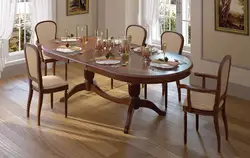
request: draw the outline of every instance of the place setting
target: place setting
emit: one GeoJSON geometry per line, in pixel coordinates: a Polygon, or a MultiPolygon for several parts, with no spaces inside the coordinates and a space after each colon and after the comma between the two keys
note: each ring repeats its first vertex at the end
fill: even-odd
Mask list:
{"type": "Polygon", "coordinates": [[[171,61],[167,56],[167,44],[164,43],[162,49],[163,57],[160,55],[154,55],[153,50],[151,46],[145,46],[147,47],[141,46],[141,53],[143,58],[143,62],[149,63],[150,69],[153,70],[157,69],[160,70],[174,70],[178,68],[179,64],[180,63],[175,60],[171,61]]]}
{"type": "Polygon", "coordinates": [[[100,65],[106,65],[117,68],[120,67],[125,66],[128,64],[130,48],[131,38],[133,37],[127,36],[117,38],[109,37],[108,36],[108,30],[105,30],[104,37],[103,36],[103,32],[97,30],[97,34],[96,32],[97,38],[95,50],[103,53],[100,54],[104,54],[103,56],[95,58],[95,62],[100,65]]]}
{"type": "Polygon", "coordinates": [[[88,27],[87,25],[83,26],[77,25],[76,28],[76,33],[75,37],[74,34],[69,32],[68,29],[65,29],[65,37],[61,37],[60,40],[58,40],[54,41],[58,44],[61,44],[55,50],[58,52],[71,55],[80,54],[85,50],[82,49],[86,46],[88,39],[88,27]]]}

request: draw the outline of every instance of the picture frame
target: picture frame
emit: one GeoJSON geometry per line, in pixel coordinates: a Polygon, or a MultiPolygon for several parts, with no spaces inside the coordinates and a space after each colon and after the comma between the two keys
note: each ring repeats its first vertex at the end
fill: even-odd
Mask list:
{"type": "Polygon", "coordinates": [[[217,31],[221,31],[226,32],[239,34],[244,35],[249,35],[249,5],[248,0],[214,0],[215,2],[215,30],[217,31]]]}
{"type": "Polygon", "coordinates": [[[67,16],[77,15],[81,14],[85,14],[89,13],[89,0],[66,0],[66,8],[67,16]]]}

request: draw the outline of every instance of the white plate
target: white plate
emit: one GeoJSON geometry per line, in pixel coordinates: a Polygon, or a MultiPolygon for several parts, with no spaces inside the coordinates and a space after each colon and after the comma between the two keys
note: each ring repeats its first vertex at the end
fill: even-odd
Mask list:
{"type": "Polygon", "coordinates": [[[166,63],[162,63],[152,62],[150,64],[151,67],[154,67],[162,69],[166,69],[167,70],[176,68],[178,65],[174,65],[166,63]]]}
{"type": "Polygon", "coordinates": [[[111,59],[108,59],[104,60],[96,60],[97,65],[98,64],[105,65],[113,65],[121,63],[120,62],[120,60],[111,59]]]}
{"type": "Polygon", "coordinates": [[[56,51],[66,53],[74,53],[75,51],[75,50],[67,48],[56,48],[56,51]]]}
{"type": "Polygon", "coordinates": [[[66,38],[64,37],[60,39],[62,40],[60,41],[65,42],[77,42],[79,40],[75,38],[66,38]]]}
{"type": "MultiPolygon", "coordinates": [[[[138,47],[133,49],[135,50],[133,51],[137,52],[141,52],[141,47],[138,47]]],[[[159,51],[160,50],[154,47],[152,49],[152,53],[155,53],[159,51]]]]}

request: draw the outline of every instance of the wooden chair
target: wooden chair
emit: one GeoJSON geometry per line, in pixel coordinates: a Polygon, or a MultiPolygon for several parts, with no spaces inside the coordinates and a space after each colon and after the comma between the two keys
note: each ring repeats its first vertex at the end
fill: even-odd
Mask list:
{"type": "MultiPolygon", "coordinates": [[[[126,36],[127,36],[131,35],[132,37],[132,39],[131,43],[137,45],[141,46],[145,46],[147,44],[145,44],[147,36],[147,32],[145,28],[139,25],[129,25],[126,30],[126,36]]],[[[113,89],[113,79],[111,79],[111,89],[113,89]]]]}
{"type": "MultiPolygon", "coordinates": [[[[35,27],[36,37],[37,35],[37,40],[36,45],[38,46],[40,54],[41,60],[45,65],[45,77],[47,74],[47,64],[49,63],[53,63],[53,75],[55,75],[55,69],[57,60],[49,57],[44,54],[42,48],[41,50],[41,45],[46,42],[52,40],[56,39],[57,29],[57,24],[53,21],[47,20],[49,21],[42,21],[38,23],[35,27]]],[[[65,62],[65,80],[67,80],[67,63],[69,62],[65,62]]]]}
{"type": "Polygon", "coordinates": [[[187,112],[196,114],[196,129],[198,132],[199,126],[199,115],[213,116],[214,120],[214,124],[217,137],[218,148],[218,152],[220,152],[221,146],[220,138],[219,123],[219,113],[222,112],[222,116],[224,123],[226,136],[226,140],[228,140],[228,127],[225,108],[226,103],[227,91],[228,84],[231,65],[231,56],[225,56],[220,65],[217,76],[199,73],[194,73],[195,76],[202,77],[202,88],[198,88],[186,85],[179,85],[179,88],[183,88],[187,89],[187,97],[183,105],[184,117],[184,142],[186,145],[187,141],[187,112]],[[206,89],[205,84],[206,86],[206,78],[216,79],[217,83],[217,88],[215,89],[206,89]]]}
{"type": "Polygon", "coordinates": [[[40,116],[42,107],[43,97],[44,94],[51,94],[51,108],[53,108],[53,93],[61,91],[65,91],[65,117],[67,117],[67,97],[68,83],[64,80],[59,77],[53,75],[47,76],[42,76],[41,69],[41,62],[40,55],[39,51],[35,45],[27,44],[26,44],[24,49],[26,62],[27,69],[29,81],[29,93],[27,107],[27,117],[29,117],[30,109],[31,102],[33,94],[33,90],[37,91],[39,93],[38,110],[37,114],[38,122],[39,127],[40,125],[40,116]]]}
{"type": "MultiPolygon", "coordinates": [[[[167,32],[163,32],[161,36],[161,48],[165,42],[167,45],[167,52],[171,52],[180,54],[181,56],[182,54],[184,42],[184,38],[182,34],[175,32],[169,31],[165,31],[167,32]]],[[[168,90],[168,86],[167,83],[163,83],[162,86],[162,95],[166,94],[165,98],[165,103],[167,106],[167,95],[166,91],[168,90]]],[[[180,84],[180,80],[176,81],[178,93],[178,97],[179,103],[181,100],[181,91],[178,87],[180,84]]],[[[147,91],[147,87],[145,85],[145,96],[148,96],[146,95],[147,91]]]]}

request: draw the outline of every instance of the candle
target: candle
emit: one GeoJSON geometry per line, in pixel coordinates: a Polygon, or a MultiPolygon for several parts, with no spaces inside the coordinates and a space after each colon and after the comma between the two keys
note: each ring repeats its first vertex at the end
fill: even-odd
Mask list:
{"type": "Polygon", "coordinates": [[[79,33],[80,31],[80,26],[78,24],[76,27],[76,37],[80,37],[79,33]]]}
{"type": "Polygon", "coordinates": [[[95,34],[96,37],[98,37],[98,35],[99,29],[96,29],[95,34]]]}
{"type": "Polygon", "coordinates": [[[88,41],[88,25],[85,25],[85,31],[86,41],[88,41]]]}
{"type": "Polygon", "coordinates": [[[108,39],[108,29],[105,29],[105,37],[103,38],[108,39]]]}

